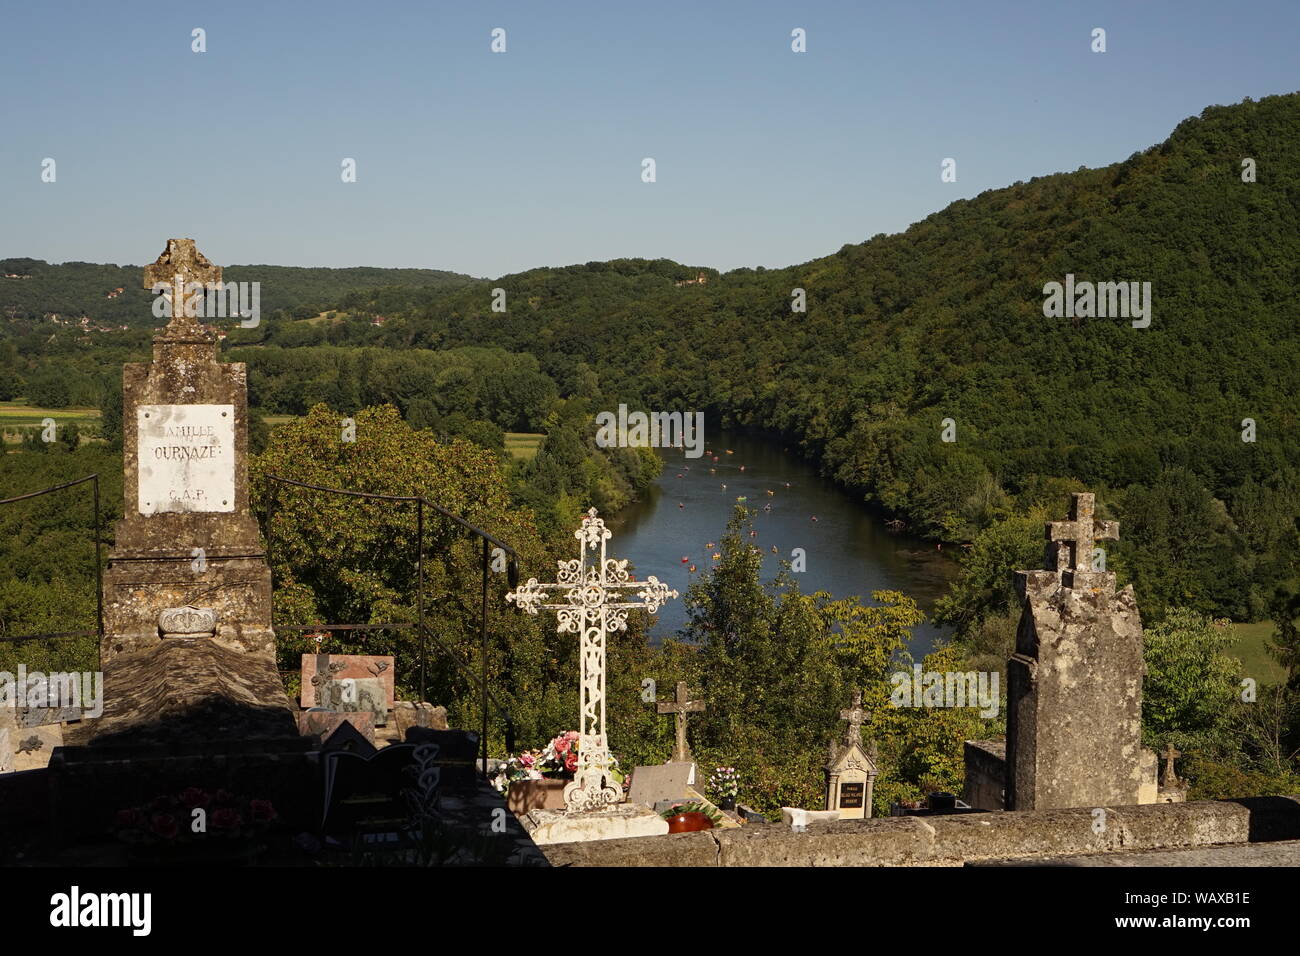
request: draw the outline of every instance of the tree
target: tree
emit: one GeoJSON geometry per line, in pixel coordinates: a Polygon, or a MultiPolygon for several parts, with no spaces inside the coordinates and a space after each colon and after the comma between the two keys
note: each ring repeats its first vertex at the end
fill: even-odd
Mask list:
{"type": "MultiPolygon", "coordinates": [[[[272,475],[329,488],[398,496],[422,496],[516,547],[526,568],[545,566],[545,553],[529,513],[511,506],[502,467],[495,455],[465,441],[439,443],[430,433],[410,428],[391,405],[356,412],[354,441],[344,436],[340,414],[318,404],[303,418],[275,428],[265,451],[250,461],[254,507],[264,516],[274,496],[272,527],[277,620],[292,624],[416,622],[416,505],[313,492],[278,485],[267,478],[272,475]]],[[[425,513],[424,606],[430,646],[428,683],[430,699],[446,703],[462,726],[475,726],[478,696],[473,677],[480,667],[479,606],[482,542],[427,507],[425,513]]],[[[555,732],[545,709],[549,686],[563,684],[566,696],[576,691],[571,670],[564,674],[561,655],[548,655],[535,621],[500,609],[492,617],[492,641],[487,662],[493,693],[501,699],[523,737],[555,732]],[[530,679],[503,678],[512,658],[512,674],[528,673],[530,679]]],[[[419,685],[419,635],[409,629],[377,632],[336,632],[323,647],[329,652],[395,653],[398,686],[408,700],[419,685]]],[[[317,650],[312,640],[282,633],[278,642],[281,667],[296,670],[300,653],[317,650]]],[[[505,609],[506,574],[491,574],[491,607],[505,609]]],[[[492,729],[497,739],[504,729],[499,720],[492,729]]]]}
{"type": "Polygon", "coordinates": [[[1143,686],[1143,736],[1147,745],[1157,749],[1170,742],[1181,749],[1212,753],[1223,746],[1228,718],[1238,701],[1240,662],[1221,653],[1235,641],[1231,628],[1218,626],[1209,618],[1191,609],[1177,608],[1171,610],[1163,621],[1146,629],[1144,657],[1147,671],[1143,686]]]}

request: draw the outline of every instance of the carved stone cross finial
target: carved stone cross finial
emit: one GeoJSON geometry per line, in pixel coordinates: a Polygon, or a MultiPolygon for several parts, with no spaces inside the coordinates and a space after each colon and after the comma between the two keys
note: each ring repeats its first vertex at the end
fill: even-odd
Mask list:
{"type": "Polygon", "coordinates": [[[676,699],[674,703],[660,702],[656,705],[659,714],[673,713],[675,717],[676,740],[672,758],[673,762],[690,762],[692,759],[686,735],[688,714],[692,712],[702,712],[706,710],[706,705],[703,701],[689,700],[689,692],[685,682],[679,681],[676,686],[676,699]]]}
{"type": "Polygon", "coordinates": [[[861,742],[861,729],[866,717],[866,713],[862,707],[862,694],[860,690],[855,690],[851,708],[840,711],[840,719],[848,721],[845,739],[847,745],[861,742]]]}
{"type": "Polygon", "coordinates": [[[198,326],[195,317],[186,315],[187,286],[193,292],[192,283],[206,286],[219,285],[222,281],[222,268],[211,263],[197,248],[193,239],[169,239],[166,248],[156,261],[144,268],[143,284],[145,288],[152,290],[160,285],[166,284],[170,289],[162,293],[169,301],[172,313],[168,328],[173,330],[198,326]]]}
{"type": "Polygon", "coordinates": [[[1092,561],[1095,542],[1099,540],[1118,540],[1118,521],[1095,521],[1095,495],[1091,493],[1073,493],[1069,520],[1049,522],[1047,528],[1048,547],[1046,561],[1048,569],[1056,571],[1058,575],[1068,572],[1090,573],[1094,570],[1092,561]]]}

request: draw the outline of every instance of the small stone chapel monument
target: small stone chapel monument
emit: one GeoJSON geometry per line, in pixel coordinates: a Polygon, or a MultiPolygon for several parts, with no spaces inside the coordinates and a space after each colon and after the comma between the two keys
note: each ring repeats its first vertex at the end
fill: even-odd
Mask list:
{"type": "Polygon", "coordinates": [[[825,770],[827,778],[826,811],[839,811],[841,819],[865,819],[872,815],[874,780],[878,773],[877,764],[873,753],[863,746],[861,729],[867,713],[862,708],[861,690],[855,691],[851,707],[840,712],[841,719],[849,722],[842,744],[831,741],[825,770]]]}
{"type": "Polygon", "coordinates": [[[1154,802],[1154,755],[1141,747],[1142,682],[1144,674],[1143,631],[1132,585],[1117,593],[1114,573],[1104,570],[1104,560],[1094,561],[1095,541],[1118,538],[1118,523],[1094,520],[1094,494],[1074,493],[1069,520],[1047,523],[1046,570],[1017,572],[1017,589],[1023,603],[1015,650],[1008,663],[1008,708],[1005,809],[1013,810],[1108,806],[1154,802]]]}

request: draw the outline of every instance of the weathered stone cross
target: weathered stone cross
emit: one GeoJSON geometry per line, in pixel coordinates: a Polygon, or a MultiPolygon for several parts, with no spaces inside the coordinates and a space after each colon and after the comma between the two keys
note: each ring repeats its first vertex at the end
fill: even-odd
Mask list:
{"type": "Polygon", "coordinates": [[[579,557],[571,561],[557,561],[559,571],[556,583],[540,584],[535,577],[505,597],[522,610],[535,615],[540,608],[557,611],[557,633],[580,633],[580,698],[578,762],[574,780],[563,790],[567,813],[594,810],[619,803],[623,800],[622,787],[614,780],[605,723],[606,681],[606,634],[626,629],[628,610],[642,608],[654,614],[666,600],[679,595],[652,576],[642,583],[632,579],[626,561],[606,557],[606,542],[612,535],[592,507],[574,536],[579,539],[579,557]],[[542,603],[548,592],[561,592],[563,600],[555,603],[542,603]],[[587,552],[599,549],[599,562],[587,567],[587,552]],[[633,591],[638,601],[618,600],[633,591]]]}
{"type": "Polygon", "coordinates": [[[1059,573],[1068,571],[1091,572],[1093,549],[1097,540],[1118,540],[1118,521],[1094,521],[1095,495],[1091,493],[1074,493],[1068,521],[1056,521],[1047,523],[1047,536],[1049,543],[1047,561],[1048,568],[1059,573]]]}
{"type": "Polygon", "coordinates": [[[165,250],[154,263],[146,266],[144,270],[144,287],[151,290],[160,285],[166,284],[170,290],[161,292],[170,303],[172,315],[167,327],[175,329],[183,325],[196,325],[195,317],[186,315],[187,287],[194,293],[193,284],[204,286],[221,286],[223,269],[211,263],[196,247],[193,239],[169,239],[165,250]]]}
{"type": "Polygon", "coordinates": [[[1169,788],[1176,787],[1180,781],[1176,774],[1174,767],[1174,759],[1182,756],[1182,753],[1175,748],[1172,742],[1168,742],[1166,749],[1162,756],[1165,760],[1164,787],[1169,788]]]}
{"type": "Polygon", "coordinates": [[[840,719],[848,721],[849,726],[846,731],[845,739],[847,744],[851,745],[855,742],[861,743],[861,728],[867,715],[862,706],[862,694],[860,690],[855,690],[851,708],[840,711],[840,719]]]}
{"type": "Polygon", "coordinates": [[[676,686],[676,703],[658,702],[657,709],[659,714],[673,713],[675,717],[676,740],[672,758],[673,762],[691,762],[692,758],[686,735],[688,714],[692,712],[702,712],[706,710],[706,704],[702,701],[688,700],[689,693],[685,682],[679,681],[676,686]]]}

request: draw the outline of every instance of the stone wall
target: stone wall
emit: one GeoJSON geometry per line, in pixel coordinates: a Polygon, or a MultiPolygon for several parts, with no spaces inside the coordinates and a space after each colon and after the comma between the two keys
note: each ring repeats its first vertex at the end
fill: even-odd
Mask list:
{"type": "Polygon", "coordinates": [[[1004,806],[1004,793],[1006,774],[1006,744],[1002,741],[964,741],[965,782],[962,799],[972,808],[984,810],[1002,810],[1004,806]]]}
{"type": "Polygon", "coordinates": [[[652,837],[544,846],[543,851],[552,865],[599,866],[864,866],[959,865],[975,861],[1250,843],[1300,838],[1300,796],[1172,804],[1136,805],[1106,808],[1100,828],[1093,810],[1088,808],[838,821],[810,827],[803,834],[775,824],[652,837]]]}

